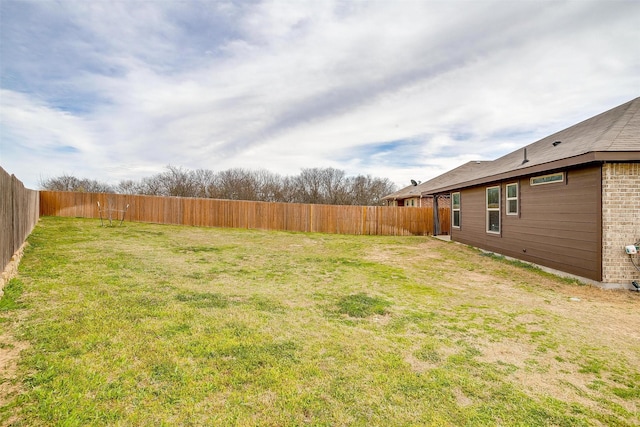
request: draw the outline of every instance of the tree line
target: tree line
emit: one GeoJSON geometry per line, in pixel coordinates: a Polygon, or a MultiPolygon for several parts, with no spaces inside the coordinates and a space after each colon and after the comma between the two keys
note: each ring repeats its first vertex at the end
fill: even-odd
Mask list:
{"type": "Polygon", "coordinates": [[[372,206],[382,204],[382,197],[396,191],[395,185],[388,179],[373,177],[369,175],[347,176],[344,171],[332,168],[305,168],[296,176],[284,176],[264,170],[255,171],[239,168],[216,172],[204,169],[191,170],[168,165],[163,172],[137,180],[122,180],[116,186],[95,180],[80,178],[66,174],[57,177],[41,180],[40,185],[43,190],[109,193],[207,198],[274,202],[372,206]]]}

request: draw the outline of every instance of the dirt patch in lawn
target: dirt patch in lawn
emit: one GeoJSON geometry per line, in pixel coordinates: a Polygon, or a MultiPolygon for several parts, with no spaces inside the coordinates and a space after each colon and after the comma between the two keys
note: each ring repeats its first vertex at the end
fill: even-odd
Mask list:
{"type": "Polygon", "coordinates": [[[18,367],[18,362],[21,352],[28,347],[28,343],[16,340],[12,335],[5,333],[0,336],[0,407],[4,407],[17,395],[22,391],[20,382],[16,382],[18,367]]]}

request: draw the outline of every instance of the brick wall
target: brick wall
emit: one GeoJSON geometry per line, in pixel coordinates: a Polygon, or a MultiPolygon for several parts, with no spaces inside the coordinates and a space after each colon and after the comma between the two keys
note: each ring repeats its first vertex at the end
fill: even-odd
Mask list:
{"type": "MultiPolygon", "coordinates": [[[[631,280],[640,280],[640,272],[634,268],[629,258],[625,253],[624,246],[640,241],[640,163],[617,163],[612,164],[604,164],[602,172],[602,211],[603,231],[602,235],[603,245],[602,249],[603,275],[602,281],[606,285],[622,285],[629,288],[631,280]]],[[[640,263],[640,255],[635,255],[636,264],[640,263]]]]}

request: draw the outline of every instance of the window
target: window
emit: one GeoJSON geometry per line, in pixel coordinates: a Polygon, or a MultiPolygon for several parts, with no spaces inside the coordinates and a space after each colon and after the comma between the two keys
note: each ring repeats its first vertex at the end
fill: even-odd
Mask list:
{"type": "Polygon", "coordinates": [[[457,193],[453,193],[451,194],[452,204],[452,226],[456,228],[460,228],[460,194],[458,191],[457,193]]]}
{"type": "Polygon", "coordinates": [[[559,182],[564,182],[564,172],[552,174],[530,178],[530,182],[531,186],[547,184],[559,182]]]}
{"type": "Polygon", "coordinates": [[[490,187],[486,189],[487,224],[487,233],[500,233],[500,187],[490,187]]]}
{"type": "Polygon", "coordinates": [[[506,184],[506,215],[518,215],[518,183],[506,184]]]}

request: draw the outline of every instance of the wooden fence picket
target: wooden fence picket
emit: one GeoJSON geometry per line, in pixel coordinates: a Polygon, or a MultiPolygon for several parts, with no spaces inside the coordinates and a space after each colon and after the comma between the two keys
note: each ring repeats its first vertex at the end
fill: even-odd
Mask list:
{"type": "MultiPolygon", "coordinates": [[[[98,218],[97,203],[115,210],[121,210],[129,204],[125,221],[216,227],[242,228],[347,234],[394,235],[427,235],[433,233],[433,212],[431,207],[396,207],[302,204],[173,197],[49,191],[40,191],[40,215],[92,218],[98,218]]],[[[446,234],[449,230],[450,212],[448,207],[439,207],[440,230],[446,234]]]]}

